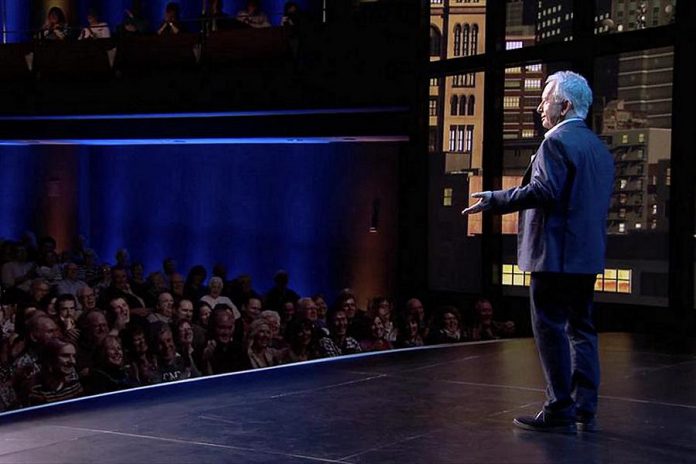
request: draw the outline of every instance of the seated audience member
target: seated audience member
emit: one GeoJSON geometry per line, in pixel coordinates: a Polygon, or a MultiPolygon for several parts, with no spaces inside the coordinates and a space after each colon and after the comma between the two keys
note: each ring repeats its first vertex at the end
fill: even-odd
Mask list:
{"type": "Polygon", "coordinates": [[[323,329],[327,327],[326,315],[327,317],[328,306],[324,297],[322,294],[315,294],[312,298],[317,306],[317,320],[319,324],[323,329]]]}
{"type": "Polygon", "coordinates": [[[435,344],[454,343],[466,341],[465,334],[462,332],[461,327],[459,311],[454,306],[445,306],[439,310],[435,323],[437,323],[430,332],[428,344],[435,344]]]}
{"type": "MultiPolygon", "coordinates": [[[[11,364],[25,349],[28,343],[29,333],[29,320],[34,316],[38,314],[45,315],[44,311],[39,311],[36,305],[26,304],[18,304],[15,311],[13,332],[11,332],[4,337],[2,341],[2,361],[0,364],[11,364]]],[[[12,308],[13,305],[7,305],[8,309],[12,308]]]]}
{"type": "Polygon", "coordinates": [[[234,26],[230,20],[229,16],[223,11],[223,0],[209,0],[208,2],[207,8],[204,12],[202,20],[203,21],[202,28],[202,32],[215,32],[215,31],[228,29],[234,26]]]}
{"type": "Polygon", "coordinates": [[[370,302],[370,308],[372,313],[380,317],[384,328],[384,338],[391,343],[392,342],[396,341],[397,333],[397,329],[393,321],[392,310],[392,304],[386,297],[376,296],[370,302]]]}
{"type": "Polygon", "coordinates": [[[89,375],[89,371],[94,365],[97,348],[102,341],[109,333],[109,327],[105,315],[99,311],[93,311],[84,314],[82,319],[77,323],[80,327],[80,339],[77,348],[76,366],[79,374],[83,377],[89,375]]]}
{"type": "Polygon", "coordinates": [[[97,309],[96,302],[97,302],[95,293],[93,289],[89,286],[85,286],[77,291],[76,294],[80,308],[78,317],[79,319],[79,315],[92,311],[97,309]]]}
{"type": "Polygon", "coordinates": [[[110,334],[114,336],[121,337],[126,336],[126,331],[130,329],[131,316],[130,312],[130,308],[126,300],[121,297],[116,297],[109,302],[106,313],[107,320],[110,330],[110,334]]]}
{"type": "Polygon", "coordinates": [[[115,267],[121,268],[125,270],[129,269],[130,263],[130,256],[128,250],[124,248],[121,248],[117,250],[115,255],[116,263],[115,267]]]}
{"type": "Polygon", "coordinates": [[[261,368],[274,366],[280,364],[282,356],[281,352],[270,347],[271,331],[267,322],[263,319],[256,319],[250,326],[248,337],[248,348],[246,352],[249,359],[250,364],[252,368],[261,368]]]}
{"type": "Polygon", "coordinates": [[[289,274],[284,270],[278,270],[274,276],[274,287],[267,292],[264,301],[264,307],[270,310],[279,312],[282,316],[283,305],[287,302],[295,303],[300,297],[294,290],[288,288],[289,280],[289,274]]]}
{"type": "Polygon", "coordinates": [[[329,314],[329,327],[331,335],[320,338],[318,343],[319,347],[319,352],[322,357],[333,357],[348,354],[354,354],[362,351],[360,345],[356,339],[347,335],[348,329],[348,319],[345,311],[341,306],[329,314]]]}
{"type": "Polygon", "coordinates": [[[111,276],[112,272],[111,268],[108,264],[104,263],[99,266],[99,273],[97,277],[93,280],[87,283],[94,289],[97,300],[99,302],[103,292],[110,288],[112,284],[111,276]]]}
{"type": "Polygon", "coordinates": [[[76,319],[77,321],[77,303],[75,297],[71,294],[62,294],[57,297],[55,304],[56,314],[54,320],[61,330],[62,336],[65,340],[76,346],[79,340],[80,331],[77,328],[76,319]]]}
{"type": "Polygon", "coordinates": [[[45,280],[50,286],[54,286],[62,280],[62,270],[60,265],[58,262],[58,255],[53,251],[46,251],[40,255],[40,258],[35,269],[36,276],[45,280]]]}
{"type": "Polygon", "coordinates": [[[64,13],[62,9],[56,6],[49,9],[46,20],[38,34],[38,40],[62,40],[66,39],[68,32],[67,21],[64,13]]]}
{"type": "Polygon", "coordinates": [[[101,39],[110,38],[111,36],[110,30],[108,24],[100,19],[98,12],[93,8],[89,8],[87,14],[87,26],[83,28],[77,40],[92,39],[101,39]]]}
{"type": "Polygon", "coordinates": [[[166,257],[163,261],[162,268],[162,274],[165,280],[165,284],[167,288],[171,290],[171,280],[173,275],[177,273],[176,270],[177,265],[175,260],[171,257],[166,257]]]}
{"type": "Polygon", "coordinates": [[[147,32],[147,22],[143,17],[141,13],[141,0],[133,0],[131,7],[124,10],[123,22],[119,25],[117,30],[120,37],[129,37],[142,35],[147,32]]]}
{"type": "Polygon", "coordinates": [[[168,324],[160,323],[155,330],[155,340],[157,348],[157,362],[159,375],[161,376],[162,382],[167,382],[185,379],[201,375],[193,366],[187,366],[184,360],[180,354],[176,352],[176,347],[172,330],[168,324]]]}
{"type": "Polygon", "coordinates": [[[232,313],[234,315],[235,321],[241,317],[241,314],[238,309],[228,297],[221,294],[224,287],[223,278],[214,275],[209,282],[209,293],[201,298],[200,301],[204,302],[214,309],[219,305],[223,305],[229,309],[232,313]]]}
{"type": "Polygon", "coordinates": [[[27,298],[22,299],[21,303],[27,306],[32,306],[39,307],[50,292],[50,287],[46,280],[42,278],[34,278],[31,282],[27,298]]]}
{"type": "Polygon", "coordinates": [[[256,298],[250,298],[247,302],[243,304],[241,312],[244,331],[243,329],[244,334],[248,334],[250,326],[255,320],[259,318],[262,311],[262,304],[260,299],[256,298]]]}
{"type": "Polygon", "coordinates": [[[390,342],[386,338],[386,332],[382,318],[378,313],[379,310],[370,312],[367,319],[363,321],[358,333],[359,341],[362,352],[380,351],[389,350],[393,348],[390,342]]]}
{"type": "Polygon", "coordinates": [[[469,331],[469,339],[473,341],[490,340],[513,336],[515,331],[515,327],[514,322],[510,321],[499,322],[493,320],[493,307],[490,301],[484,298],[479,298],[474,305],[474,320],[472,326],[469,331]]]}
{"type": "Polygon", "coordinates": [[[87,248],[84,252],[84,261],[78,265],[78,279],[83,281],[90,285],[101,276],[101,267],[98,263],[96,254],[94,250],[87,248]]]}
{"type": "Polygon", "coordinates": [[[56,283],[56,292],[58,295],[65,294],[70,294],[76,297],[79,290],[87,286],[86,283],[78,279],[78,265],[72,262],[67,262],[64,267],[64,278],[56,283]]]}
{"type": "Polygon", "coordinates": [[[307,319],[296,318],[289,322],[286,331],[285,339],[287,340],[288,348],[283,351],[282,363],[291,363],[310,360],[319,357],[316,336],[316,332],[314,324],[311,320],[307,319]]]}
{"type": "Polygon", "coordinates": [[[157,302],[153,312],[147,316],[147,322],[151,324],[164,323],[169,324],[172,322],[172,318],[174,314],[174,300],[172,296],[169,292],[161,292],[157,298],[157,302]]]}
{"type": "Polygon", "coordinates": [[[185,298],[184,292],[184,288],[185,282],[183,275],[175,272],[170,277],[170,291],[175,301],[178,302],[185,298]]]}
{"type": "Polygon", "coordinates": [[[419,322],[416,315],[409,313],[405,313],[403,316],[397,319],[398,330],[397,334],[397,338],[395,346],[399,348],[406,348],[423,346],[424,342],[420,332],[419,322]]]}
{"type": "Polygon", "coordinates": [[[415,316],[415,317],[418,322],[420,334],[423,340],[427,340],[429,333],[429,325],[426,319],[424,307],[422,303],[419,299],[415,298],[410,298],[406,303],[406,312],[415,316]]]}
{"type": "Polygon", "coordinates": [[[275,311],[265,310],[260,313],[260,318],[266,320],[268,324],[271,331],[271,339],[270,346],[276,349],[281,350],[286,348],[287,344],[282,335],[281,328],[281,319],[279,314],[275,311]]]}
{"type": "Polygon", "coordinates": [[[87,394],[96,394],[126,389],[140,386],[137,380],[133,375],[132,369],[128,365],[124,364],[124,354],[120,339],[113,335],[107,335],[97,348],[95,365],[91,370],[89,376],[82,380],[87,394]]]}
{"type": "Polygon", "coordinates": [[[262,28],[271,27],[266,14],[260,9],[259,0],[247,0],[245,8],[239,11],[236,16],[237,20],[254,28],[262,28]]]}
{"type": "Polygon", "coordinates": [[[159,295],[163,292],[170,292],[165,281],[164,276],[161,272],[157,271],[149,274],[146,280],[146,290],[143,297],[147,306],[151,308],[156,306],[159,295]]]}
{"type": "Polygon", "coordinates": [[[207,277],[207,273],[204,266],[200,265],[195,265],[190,270],[186,278],[184,290],[184,296],[194,302],[199,301],[202,297],[208,293],[208,290],[203,283],[207,277]]]}
{"type": "Polygon", "coordinates": [[[328,335],[328,328],[318,320],[318,309],[317,305],[312,298],[306,297],[298,299],[296,313],[293,318],[304,319],[309,319],[314,325],[316,330],[324,331],[324,333],[328,335]]]}
{"type": "Polygon", "coordinates": [[[300,26],[303,20],[299,7],[297,3],[293,1],[287,1],[284,6],[284,12],[283,16],[281,20],[281,26],[292,27],[296,27],[300,26]]]}
{"type": "Polygon", "coordinates": [[[130,267],[130,278],[129,283],[131,288],[133,292],[139,295],[147,295],[148,288],[148,284],[145,277],[145,272],[143,264],[139,262],[133,262],[130,267]]]}
{"type": "Polygon", "coordinates": [[[261,300],[262,296],[253,289],[251,276],[244,274],[237,277],[236,279],[232,281],[230,291],[230,298],[237,307],[240,307],[251,298],[261,300]]]}
{"type": "Polygon", "coordinates": [[[102,309],[107,308],[111,300],[118,297],[123,298],[128,304],[132,313],[137,314],[145,318],[149,312],[146,308],[145,300],[140,296],[134,293],[131,288],[128,279],[127,271],[125,267],[114,267],[111,271],[111,283],[109,287],[100,292],[98,307],[102,309]]]}
{"type": "Polygon", "coordinates": [[[148,385],[160,383],[162,379],[157,365],[157,361],[156,357],[149,347],[146,335],[142,327],[134,326],[130,334],[128,341],[128,353],[130,361],[131,371],[131,377],[135,379],[140,385],[148,385]]]}
{"type": "Polygon", "coordinates": [[[210,332],[209,342],[203,352],[200,365],[204,373],[208,375],[244,370],[250,368],[249,359],[243,351],[241,343],[234,343],[234,328],[235,326],[234,317],[230,311],[226,310],[216,310],[211,316],[209,332],[210,332]]]}
{"type": "Polygon", "coordinates": [[[38,377],[43,367],[41,360],[42,354],[48,344],[53,340],[59,337],[60,333],[58,326],[52,319],[44,314],[40,314],[36,313],[28,322],[28,334],[23,350],[16,358],[13,363],[13,368],[15,372],[15,378],[14,382],[17,395],[21,403],[25,404],[28,395],[32,387],[39,381],[38,377]]]}
{"type": "Polygon", "coordinates": [[[196,365],[194,358],[194,354],[196,350],[194,344],[194,329],[192,323],[188,320],[184,319],[180,319],[176,321],[174,328],[175,343],[177,348],[177,352],[181,355],[185,366],[190,368],[195,371],[200,373],[200,369],[196,365]]]}
{"type": "Polygon", "coordinates": [[[3,299],[8,302],[10,294],[14,294],[13,302],[20,300],[19,296],[28,291],[32,281],[36,276],[35,270],[36,266],[34,262],[28,261],[27,249],[23,245],[16,243],[10,243],[8,252],[10,260],[3,264],[1,271],[1,279],[2,287],[7,291],[3,299]]]}
{"type": "Polygon", "coordinates": [[[172,2],[166,4],[163,21],[157,30],[157,34],[161,36],[174,35],[184,32],[183,26],[180,19],[180,7],[178,3],[172,2]]]}
{"type": "Polygon", "coordinates": [[[212,313],[212,309],[207,303],[199,301],[194,309],[193,323],[198,326],[208,331],[209,325],[210,317],[212,313]]]}
{"type": "Polygon", "coordinates": [[[44,347],[41,354],[41,369],[38,379],[38,383],[32,387],[29,396],[29,404],[38,405],[71,399],[81,396],[83,392],[83,388],[76,371],[76,349],[71,343],[55,338],[48,342],[44,347]]]}

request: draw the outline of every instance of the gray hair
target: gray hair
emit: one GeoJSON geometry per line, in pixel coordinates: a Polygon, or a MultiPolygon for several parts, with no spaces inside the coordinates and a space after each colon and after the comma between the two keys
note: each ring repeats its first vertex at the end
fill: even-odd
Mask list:
{"type": "Polygon", "coordinates": [[[278,323],[280,323],[281,319],[279,313],[275,311],[269,310],[265,310],[261,312],[259,316],[262,318],[267,319],[269,318],[274,320],[278,323]]]}
{"type": "Polygon", "coordinates": [[[593,99],[592,92],[586,80],[582,75],[569,71],[559,71],[547,77],[546,84],[553,82],[556,84],[553,94],[554,101],[569,101],[572,105],[572,110],[576,116],[584,119],[586,117],[593,99]]]}
{"type": "Polygon", "coordinates": [[[222,287],[224,287],[224,283],[222,278],[218,276],[210,277],[209,284],[207,285],[212,286],[213,284],[217,284],[221,286],[222,287]]]}

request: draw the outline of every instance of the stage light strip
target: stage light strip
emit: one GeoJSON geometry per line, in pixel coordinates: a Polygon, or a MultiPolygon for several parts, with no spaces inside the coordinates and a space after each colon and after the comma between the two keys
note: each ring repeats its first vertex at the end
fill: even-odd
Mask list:
{"type": "Polygon", "coordinates": [[[48,139],[26,140],[0,140],[0,146],[53,146],[57,145],[74,146],[129,146],[152,145],[233,145],[256,144],[319,144],[342,143],[382,143],[409,142],[409,136],[356,136],[354,137],[308,137],[286,138],[275,137],[253,138],[189,138],[173,139],[155,138],[133,139],[48,139]]]}
{"type": "Polygon", "coordinates": [[[71,121],[94,120],[126,120],[155,119],[214,118],[247,117],[290,116],[345,114],[362,114],[386,112],[407,112],[410,108],[397,106],[390,107],[352,108],[317,109],[299,110],[240,111],[226,112],[155,113],[117,114],[68,115],[62,115],[0,116],[0,121],[71,121]]]}

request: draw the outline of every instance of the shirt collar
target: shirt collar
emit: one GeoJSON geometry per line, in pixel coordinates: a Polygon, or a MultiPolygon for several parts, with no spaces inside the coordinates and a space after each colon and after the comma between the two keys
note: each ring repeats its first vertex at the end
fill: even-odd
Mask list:
{"type": "Polygon", "coordinates": [[[547,138],[556,131],[557,131],[557,129],[566,124],[573,121],[583,121],[583,119],[578,117],[574,117],[562,121],[550,129],[544,134],[544,138],[547,138]]]}

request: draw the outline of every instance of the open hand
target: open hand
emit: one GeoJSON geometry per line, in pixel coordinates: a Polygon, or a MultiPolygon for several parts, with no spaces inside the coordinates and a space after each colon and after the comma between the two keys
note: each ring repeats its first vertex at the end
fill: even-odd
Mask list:
{"type": "Polygon", "coordinates": [[[479,200],[477,203],[465,209],[461,212],[462,215],[475,214],[486,210],[490,208],[491,204],[492,192],[488,191],[478,192],[471,194],[471,198],[478,198],[479,200]]]}

